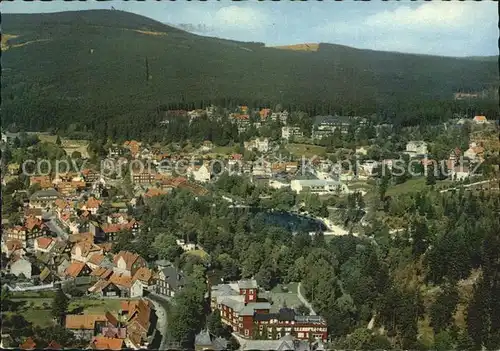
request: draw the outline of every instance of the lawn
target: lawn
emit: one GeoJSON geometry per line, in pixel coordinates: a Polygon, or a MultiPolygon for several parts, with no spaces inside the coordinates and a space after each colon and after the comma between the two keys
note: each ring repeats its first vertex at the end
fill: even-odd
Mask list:
{"type": "Polygon", "coordinates": [[[286,148],[289,152],[297,157],[301,158],[303,156],[307,158],[311,158],[314,156],[325,156],[326,154],[326,148],[321,146],[306,144],[299,144],[291,143],[286,146],[286,148]]]}
{"type": "Polygon", "coordinates": [[[291,283],[287,284],[280,284],[271,290],[271,298],[273,302],[273,311],[274,309],[278,310],[285,305],[288,307],[297,307],[302,304],[299,299],[297,295],[297,289],[298,283],[291,283]],[[281,287],[288,287],[288,292],[284,292],[281,287]]]}
{"type": "Polygon", "coordinates": [[[215,146],[210,152],[211,155],[230,155],[234,153],[235,153],[235,146],[215,146]]]}
{"type": "MultiPolygon", "coordinates": [[[[385,195],[392,196],[399,195],[401,194],[420,191],[429,186],[426,185],[426,177],[420,177],[418,178],[414,178],[409,180],[404,183],[392,186],[389,187],[385,195]]],[[[433,188],[437,189],[444,186],[448,186],[454,183],[450,180],[444,180],[440,181],[437,181],[433,188]]]]}
{"type": "MultiPolygon", "coordinates": [[[[52,324],[52,319],[51,312],[53,299],[49,297],[41,297],[37,298],[30,295],[27,297],[22,296],[22,294],[16,293],[12,298],[12,300],[20,304],[18,311],[22,315],[30,322],[41,327],[45,327],[52,324]]],[[[71,314],[100,314],[108,311],[112,312],[116,315],[120,308],[120,302],[126,299],[101,299],[77,298],[71,300],[67,311],[71,314]]]]}
{"type": "Polygon", "coordinates": [[[70,303],[69,307],[69,311],[78,312],[82,311],[86,314],[93,313],[91,314],[99,313],[103,313],[107,311],[116,312],[120,310],[120,302],[127,299],[101,299],[103,300],[83,298],[85,299],[78,299],[70,303]]]}
{"type": "MultiPolygon", "coordinates": [[[[89,156],[87,150],[88,142],[87,140],[71,139],[61,138],[61,145],[68,155],[71,155],[75,151],[80,152],[85,159],[89,156]]],[[[57,139],[57,135],[52,135],[45,133],[39,133],[37,135],[41,142],[45,142],[55,144],[57,139]]]]}

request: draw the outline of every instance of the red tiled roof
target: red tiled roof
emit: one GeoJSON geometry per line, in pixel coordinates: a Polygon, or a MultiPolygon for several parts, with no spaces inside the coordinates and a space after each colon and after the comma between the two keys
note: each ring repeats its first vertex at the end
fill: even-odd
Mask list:
{"type": "Polygon", "coordinates": [[[110,338],[102,336],[95,336],[90,344],[90,348],[97,350],[121,350],[123,346],[123,341],[122,339],[114,338],[110,338]]]}
{"type": "Polygon", "coordinates": [[[106,317],[109,323],[113,325],[115,327],[117,327],[119,322],[117,318],[111,313],[108,310],[105,314],[106,317]]]}
{"type": "Polygon", "coordinates": [[[53,241],[53,239],[48,237],[40,237],[36,239],[37,241],[37,245],[39,248],[46,249],[50,246],[53,241]]]}
{"type": "Polygon", "coordinates": [[[104,260],[104,255],[103,255],[99,253],[96,253],[92,255],[88,261],[88,262],[93,264],[98,265],[104,260]]]}
{"type": "Polygon", "coordinates": [[[127,251],[120,251],[119,253],[114,256],[114,260],[113,261],[115,265],[117,265],[121,257],[125,261],[127,270],[131,269],[133,264],[139,259],[142,257],[138,255],[138,254],[127,251]]]}
{"type": "Polygon", "coordinates": [[[67,315],[65,321],[65,327],[68,329],[82,329],[93,330],[96,322],[105,322],[108,320],[104,314],[98,315],[67,315]]]}
{"type": "Polygon", "coordinates": [[[43,224],[42,220],[32,216],[30,216],[26,218],[25,223],[25,227],[29,230],[31,231],[32,230],[36,227],[40,228],[44,225],[43,224]]]}
{"type": "Polygon", "coordinates": [[[8,240],[7,242],[6,240],[6,245],[9,252],[11,252],[17,250],[22,249],[22,242],[18,240],[8,240]]]}
{"type": "Polygon", "coordinates": [[[141,267],[141,268],[137,270],[137,271],[133,277],[132,281],[139,280],[142,282],[149,282],[152,277],[152,273],[153,274],[151,270],[145,267],[141,267]]]}
{"type": "Polygon", "coordinates": [[[130,276],[126,276],[118,274],[114,274],[109,278],[109,282],[114,284],[119,287],[130,288],[132,285],[132,279],[130,276]]]}
{"type": "Polygon", "coordinates": [[[20,345],[20,348],[24,350],[28,350],[35,349],[36,345],[36,344],[31,337],[28,337],[23,344],[20,345]]]}
{"type": "Polygon", "coordinates": [[[66,269],[66,275],[75,278],[79,275],[86,265],[84,262],[73,261],[66,269]]]}
{"type": "Polygon", "coordinates": [[[53,350],[61,350],[62,348],[62,346],[55,341],[53,339],[48,345],[46,348],[46,349],[53,350]]]}

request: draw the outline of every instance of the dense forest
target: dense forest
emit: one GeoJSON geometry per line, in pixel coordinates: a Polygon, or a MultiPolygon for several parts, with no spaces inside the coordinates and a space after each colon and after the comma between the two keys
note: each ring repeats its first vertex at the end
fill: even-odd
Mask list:
{"type": "MultiPolygon", "coordinates": [[[[270,225],[261,214],[234,212],[225,201],[209,196],[196,199],[183,191],[157,198],[139,211],[152,230],[142,236],[134,248],[146,257],[169,259],[183,266],[192,278],[191,287],[178,296],[172,310],[172,338],[189,345],[196,331],[204,325],[202,296],[206,291],[202,271],[228,280],[255,277],[262,288],[270,289],[280,283],[302,281],[306,295],[317,311],[326,318],[334,346],[340,349],[466,349],[496,349],[500,346],[499,323],[500,306],[495,297],[500,293],[498,220],[499,198],[487,191],[438,193],[429,186],[428,190],[401,195],[390,199],[388,206],[380,206],[376,197],[366,203],[354,194],[343,204],[346,215],[359,207],[378,214],[376,218],[404,217],[408,225],[395,235],[380,220],[373,220],[360,237],[349,235],[326,240],[320,233],[313,237],[305,232],[292,233],[282,227],[270,225]],[[181,253],[174,244],[179,237],[201,244],[210,256],[204,259],[181,253]],[[366,329],[371,320],[372,331],[366,329]],[[397,213],[391,201],[397,203],[397,213]]],[[[221,191],[254,200],[254,205],[287,208],[302,200],[286,190],[275,191],[272,205],[259,200],[260,189],[244,180],[222,177],[214,186],[214,193],[221,191]]],[[[130,240],[124,239],[120,245],[130,246],[130,240]]],[[[322,203],[318,198],[313,203],[322,203]]]]}
{"type": "MultiPolygon", "coordinates": [[[[390,122],[413,123],[424,120],[438,120],[457,109],[451,99],[456,91],[482,91],[498,85],[498,70],[496,62],[476,60],[361,50],[339,45],[321,44],[318,52],[297,52],[266,47],[255,44],[198,36],[137,15],[120,11],[95,10],[49,14],[3,14],[2,19],[2,32],[9,36],[2,53],[2,117],[4,125],[16,124],[26,130],[45,130],[51,128],[90,135],[96,131],[107,130],[111,133],[139,137],[152,132],[163,117],[162,109],[170,106],[201,107],[211,104],[229,108],[241,104],[257,107],[273,107],[279,104],[288,109],[305,111],[310,115],[330,113],[364,115],[375,114],[390,122]]],[[[460,106],[459,111],[493,114],[499,109],[495,101],[483,100],[472,105],[460,106]]]]}

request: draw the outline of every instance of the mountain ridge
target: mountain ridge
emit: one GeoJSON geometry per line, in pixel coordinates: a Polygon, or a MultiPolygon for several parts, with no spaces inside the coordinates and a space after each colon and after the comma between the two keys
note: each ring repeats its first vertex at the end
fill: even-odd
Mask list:
{"type": "Polygon", "coordinates": [[[273,106],[277,103],[296,104],[298,108],[323,105],[330,111],[354,111],[358,114],[371,114],[384,106],[412,102],[451,100],[456,91],[481,91],[498,82],[498,66],[493,62],[358,49],[335,44],[319,44],[316,52],[285,50],[267,47],[262,43],[243,42],[193,34],[135,14],[116,10],[90,10],[44,14],[3,14],[2,19],[2,34],[17,35],[4,44],[14,47],[3,52],[2,101],[6,123],[20,122],[30,129],[46,128],[54,123],[90,124],[89,119],[113,121],[117,115],[133,117],[152,113],[162,105],[187,102],[207,103],[219,100],[246,103],[253,101],[260,106],[273,106]],[[161,32],[165,35],[150,35],[161,32]],[[18,45],[30,41],[29,45],[18,45]]]}

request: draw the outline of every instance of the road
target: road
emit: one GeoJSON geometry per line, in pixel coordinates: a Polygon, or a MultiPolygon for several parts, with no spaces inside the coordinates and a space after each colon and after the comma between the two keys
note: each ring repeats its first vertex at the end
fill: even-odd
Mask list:
{"type": "Polygon", "coordinates": [[[496,179],[491,179],[493,180],[486,180],[473,183],[464,185],[459,185],[461,186],[445,189],[440,191],[440,193],[449,192],[447,191],[457,190],[461,188],[466,188],[477,185],[486,184],[490,182],[496,181],[496,179]]]}
{"type": "Polygon", "coordinates": [[[310,315],[316,315],[316,314],[311,305],[303,296],[301,293],[301,282],[299,282],[297,286],[297,295],[299,299],[310,311],[310,315]]]}
{"type": "Polygon", "coordinates": [[[162,335],[162,339],[160,345],[159,350],[167,350],[167,340],[168,342],[167,333],[167,314],[166,310],[161,302],[161,299],[157,296],[150,293],[147,298],[148,300],[152,302],[155,308],[156,312],[158,318],[156,328],[160,333],[162,335]]]}

